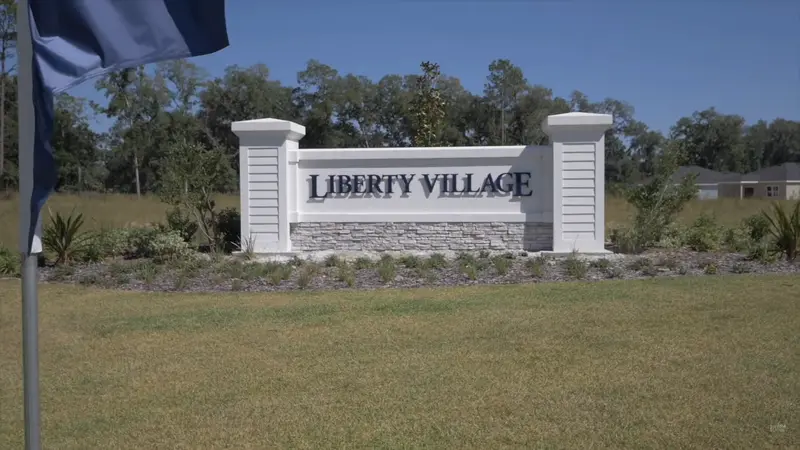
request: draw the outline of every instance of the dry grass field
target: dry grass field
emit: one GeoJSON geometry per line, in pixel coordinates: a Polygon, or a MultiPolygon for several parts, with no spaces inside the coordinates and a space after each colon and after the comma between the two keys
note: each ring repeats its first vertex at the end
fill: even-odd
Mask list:
{"type": "MultiPolygon", "coordinates": [[[[47,204],[52,211],[67,214],[74,210],[84,214],[87,229],[95,229],[106,227],[119,227],[135,224],[163,221],[168,206],[162,203],[155,197],[144,197],[139,199],[131,195],[103,194],[89,193],[81,195],[54,195],[47,204]]],[[[712,201],[695,201],[690,203],[683,212],[680,219],[685,222],[691,221],[703,212],[714,213],[721,224],[734,225],[749,215],[754,214],[769,206],[769,202],[757,199],[738,200],[734,199],[721,199],[712,201]]],[[[18,234],[18,216],[19,206],[18,197],[12,196],[0,199],[0,245],[15,246],[18,234]]],[[[627,223],[633,209],[622,199],[610,197],[606,201],[606,221],[609,226],[627,223]]],[[[218,202],[221,207],[238,207],[238,196],[219,196],[218,202]]],[[[45,223],[50,220],[45,212],[45,223]]]]}
{"type": "MultiPolygon", "coordinates": [[[[800,441],[797,401],[800,397],[800,277],[741,275],[622,281],[412,290],[391,290],[280,294],[162,294],[121,292],[48,284],[41,288],[41,358],[44,449],[477,448],[798,448],[800,441]]],[[[0,448],[21,448],[23,427],[21,378],[19,281],[0,281],[0,448]]]]}

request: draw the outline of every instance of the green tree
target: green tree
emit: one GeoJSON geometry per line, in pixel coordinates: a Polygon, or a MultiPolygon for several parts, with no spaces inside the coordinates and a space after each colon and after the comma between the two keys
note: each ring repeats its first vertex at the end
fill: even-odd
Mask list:
{"type": "Polygon", "coordinates": [[[412,108],[413,120],[415,132],[413,142],[415,146],[429,147],[441,145],[441,134],[443,129],[446,106],[438,87],[440,76],[439,64],[427,62],[421,63],[422,75],[417,78],[415,93],[412,108]]]}
{"type": "Polygon", "coordinates": [[[82,190],[87,188],[93,190],[100,189],[104,184],[105,170],[102,164],[98,164],[98,135],[90,127],[88,115],[88,106],[86,100],[61,93],[56,99],[55,106],[55,122],[53,138],[53,146],[58,164],[59,177],[57,189],[62,190],[82,190]]]}
{"type": "Polygon", "coordinates": [[[13,0],[0,0],[0,108],[3,108],[0,112],[0,184],[6,184],[8,180],[6,173],[6,132],[7,114],[16,117],[16,104],[11,105],[7,103],[6,95],[8,86],[13,83],[16,90],[16,82],[9,75],[17,67],[13,63],[15,53],[17,36],[16,29],[17,13],[17,2],[13,0]]]}

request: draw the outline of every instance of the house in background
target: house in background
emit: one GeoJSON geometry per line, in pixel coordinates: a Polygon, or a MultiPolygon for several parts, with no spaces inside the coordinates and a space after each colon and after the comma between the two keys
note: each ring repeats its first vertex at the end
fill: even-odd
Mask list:
{"type": "Polygon", "coordinates": [[[792,162],[765,168],[739,176],[737,181],[723,181],[718,184],[719,197],[742,198],[764,198],[780,200],[800,199],[800,163],[792,162]]]}
{"type": "Polygon", "coordinates": [[[726,172],[719,172],[696,166],[681,166],[672,177],[673,182],[677,184],[687,175],[696,175],[695,182],[698,188],[698,194],[697,198],[703,200],[721,198],[762,198],[778,200],[785,200],[800,199],[800,163],[793,162],[775,166],[769,167],[745,174],[726,172]]]}
{"type": "Polygon", "coordinates": [[[697,198],[703,200],[719,198],[719,186],[721,182],[738,180],[741,175],[736,173],[724,172],[719,172],[697,166],[681,166],[672,177],[672,181],[677,184],[687,175],[695,175],[695,183],[698,187],[698,191],[697,198]]]}

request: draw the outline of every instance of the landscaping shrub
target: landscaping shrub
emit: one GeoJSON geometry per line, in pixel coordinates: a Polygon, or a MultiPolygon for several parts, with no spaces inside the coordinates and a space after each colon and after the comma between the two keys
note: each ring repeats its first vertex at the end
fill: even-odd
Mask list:
{"type": "Polygon", "coordinates": [[[686,176],[681,182],[676,184],[672,178],[679,166],[680,154],[680,149],[671,144],[658,159],[655,174],[646,182],[629,188],[626,193],[627,200],[635,209],[630,232],[624,234],[627,239],[626,246],[637,251],[641,251],[661,241],[664,232],[688,202],[695,197],[697,190],[693,176],[686,176]]]}
{"type": "Polygon", "coordinates": [[[729,228],[724,232],[723,245],[728,251],[735,252],[741,252],[745,251],[750,247],[752,240],[749,232],[747,228],[743,226],[738,227],[733,227],[729,228]]]}
{"type": "Polygon", "coordinates": [[[189,245],[177,231],[169,231],[163,232],[154,228],[135,228],[130,230],[128,235],[129,241],[130,251],[133,256],[147,258],[153,258],[161,261],[172,260],[187,256],[192,253],[189,245]]]}
{"type": "Polygon", "coordinates": [[[81,252],[77,256],[80,261],[94,263],[102,261],[105,257],[102,246],[97,234],[93,234],[88,236],[81,252]]]}
{"type": "Polygon", "coordinates": [[[756,214],[748,217],[743,220],[743,226],[747,231],[751,240],[754,242],[761,242],[769,236],[770,232],[770,220],[763,214],[756,214]]]}
{"type": "Polygon", "coordinates": [[[610,240],[616,251],[625,254],[634,254],[639,253],[644,250],[640,245],[640,241],[635,234],[635,232],[632,228],[624,227],[618,227],[610,230],[610,240]]]}
{"type": "Polygon", "coordinates": [[[180,207],[175,207],[166,212],[166,219],[167,223],[165,227],[163,227],[163,231],[176,231],[186,243],[191,243],[199,227],[196,220],[192,215],[187,213],[180,207]]]}
{"type": "Polygon", "coordinates": [[[689,229],[687,234],[686,241],[687,246],[691,249],[698,252],[707,252],[719,250],[722,245],[722,241],[724,236],[722,227],[718,224],[713,216],[705,213],[703,213],[697,218],[689,229]]]}
{"type": "Polygon", "coordinates": [[[388,283],[394,280],[396,276],[396,265],[393,259],[388,255],[384,255],[379,263],[377,268],[379,276],[384,283],[388,283]]]}
{"type": "Polygon", "coordinates": [[[587,275],[588,269],[588,264],[583,260],[579,258],[576,252],[573,252],[572,254],[563,260],[562,265],[567,274],[571,277],[577,279],[583,279],[587,275]]]}
{"type": "Polygon", "coordinates": [[[539,256],[531,259],[528,259],[525,263],[526,268],[530,271],[531,275],[537,278],[542,278],[545,274],[546,267],[547,263],[547,258],[544,256],[539,256]]]}
{"type": "Polygon", "coordinates": [[[400,262],[407,268],[411,269],[415,269],[421,267],[423,263],[422,259],[420,257],[413,255],[407,255],[400,258],[400,262]]]}
{"type": "Polygon", "coordinates": [[[21,263],[18,253],[12,251],[5,247],[0,247],[0,276],[10,276],[15,277],[19,276],[19,272],[21,263]]]}
{"type": "Polygon", "coordinates": [[[231,252],[240,246],[242,241],[241,232],[241,217],[239,212],[234,208],[225,208],[219,212],[216,218],[216,222],[214,225],[217,238],[220,239],[219,246],[227,252],[231,252]]]}
{"type": "Polygon", "coordinates": [[[433,253],[425,262],[425,267],[431,269],[442,269],[447,267],[447,261],[444,255],[440,253],[433,253]]]}
{"type": "Polygon", "coordinates": [[[300,289],[305,289],[309,287],[317,274],[318,269],[314,264],[309,264],[302,267],[298,274],[297,280],[297,284],[300,289]]]}
{"type": "Polygon", "coordinates": [[[374,263],[372,260],[367,257],[358,257],[354,262],[354,267],[356,270],[360,270],[367,269],[373,267],[374,263]]]}
{"type": "Polygon", "coordinates": [[[102,230],[93,237],[93,245],[97,245],[100,250],[101,255],[105,257],[117,257],[127,255],[131,253],[133,249],[131,245],[131,239],[132,229],[119,228],[121,229],[110,229],[102,230]]]}
{"type": "Polygon", "coordinates": [[[88,235],[81,231],[84,221],[83,215],[79,213],[73,215],[73,213],[65,217],[56,211],[55,215],[51,212],[51,223],[43,228],[42,242],[44,249],[53,253],[56,258],[55,264],[68,263],[76,257],[83,249],[88,235]]]}
{"type": "Polygon", "coordinates": [[[291,275],[293,266],[286,264],[276,264],[268,267],[266,276],[268,281],[271,285],[276,286],[280,284],[281,282],[289,279],[291,275]]]}
{"type": "Polygon", "coordinates": [[[797,257],[800,250],[800,201],[797,201],[789,211],[780,203],[773,203],[771,214],[765,211],[763,213],[770,223],[770,232],[774,239],[774,244],[777,250],[785,257],[787,261],[794,261],[797,257]]]}
{"type": "Polygon", "coordinates": [[[655,247],[665,249],[680,249],[686,247],[687,245],[689,230],[686,226],[676,223],[672,223],[665,227],[665,228],[662,232],[660,240],[653,246],[655,247]]]}
{"type": "Polygon", "coordinates": [[[324,262],[325,267],[336,267],[342,264],[343,261],[336,255],[332,254],[327,257],[326,258],[324,262]]]}
{"type": "Polygon", "coordinates": [[[512,264],[512,260],[506,257],[501,255],[502,256],[495,256],[492,260],[495,270],[499,276],[503,276],[507,274],[512,264]]]}
{"type": "Polygon", "coordinates": [[[355,271],[351,265],[347,264],[343,264],[338,266],[337,271],[337,279],[342,282],[344,282],[347,286],[352,288],[355,284],[356,279],[356,275],[355,271]]]}

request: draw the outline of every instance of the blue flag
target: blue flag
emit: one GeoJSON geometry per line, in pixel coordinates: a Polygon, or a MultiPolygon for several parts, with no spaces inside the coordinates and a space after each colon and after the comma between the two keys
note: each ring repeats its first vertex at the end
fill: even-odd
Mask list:
{"type": "Polygon", "coordinates": [[[225,16],[225,0],[28,0],[28,16],[33,57],[31,71],[35,124],[32,173],[20,173],[20,177],[33,176],[32,198],[20,200],[30,204],[30,216],[27,222],[26,251],[31,251],[36,225],[42,208],[57,183],[57,169],[51,142],[54,124],[54,95],[91,78],[113,71],[158,62],[214,53],[229,45],[225,16]]]}

